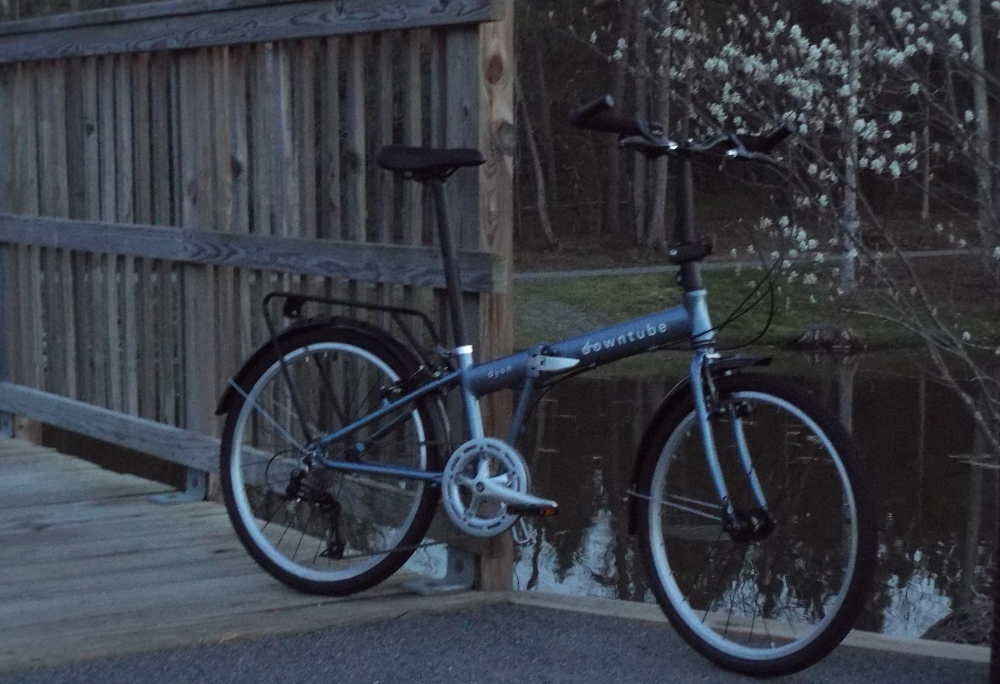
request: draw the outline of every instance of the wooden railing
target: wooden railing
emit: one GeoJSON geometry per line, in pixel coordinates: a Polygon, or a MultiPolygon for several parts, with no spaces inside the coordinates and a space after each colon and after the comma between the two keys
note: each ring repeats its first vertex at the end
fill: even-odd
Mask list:
{"type": "MultiPolygon", "coordinates": [[[[447,185],[449,208],[459,236],[467,313],[484,355],[508,352],[512,340],[508,295],[511,243],[513,151],[512,3],[508,0],[357,0],[351,1],[177,0],[0,23],[0,254],[4,288],[0,313],[0,410],[141,451],[207,473],[217,469],[215,400],[238,364],[268,337],[260,311],[261,296],[274,288],[425,307],[444,325],[441,267],[433,237],[429,197],[414,183],[403,184],[372,164],[375,149],[388,143],[480,147],[489,161],[479,172],[458,173],[447,185]]],[[[509,556],[484,563],[483,586],[509,588],[509,556]]]]}

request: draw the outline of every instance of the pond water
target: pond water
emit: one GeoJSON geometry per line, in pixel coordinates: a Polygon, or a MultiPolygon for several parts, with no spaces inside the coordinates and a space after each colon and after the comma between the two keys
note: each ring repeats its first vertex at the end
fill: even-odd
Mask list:
{"type": "MultiPolygon", "coordinates": [[[[915,638],[986,586],[996,533],[995,523],[996,479],[990,471],[971,468],[954,457],[973,451],[974,426],[958,397],[904,358],[871,355],[844,359],[798,356],[781,361],[773,372],[796,377],[813,388],[853,433],[863,452],[867,475],[878,504],[879,556],[873,597],[857,628],[915,638]]],[[[515,583],[519,589],[653,602],[636,539],[628,535],[627,496],[634,458],[646,424],[672,382],[666,379],[598,378],[583,376],[559,385],[542,401],[521,445],[531,466],[534,492],[561,503],[558,517],[529,522],[530,543],[516,551],[515,583]]]]}

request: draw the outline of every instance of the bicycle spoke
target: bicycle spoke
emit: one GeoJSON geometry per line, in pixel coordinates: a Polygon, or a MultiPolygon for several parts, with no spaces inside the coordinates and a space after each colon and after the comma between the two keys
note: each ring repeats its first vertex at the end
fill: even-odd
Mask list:
{"type": "MultiPolygon", "coordinates": [[[[338,593],[373,584],[399,568],[419,542],[433,515],[434,489],[420,481],[400,476],[323,467],[321,459],[306,460],[304,431],[319,436],[333,434],[383,404],[382,388],[396,384],[401,376],[391,364],[365,348],[348,343],[310,339],[304,345],[285,344],[285,362],[271,364],[243,395],[244,401],[235,425],[228,421],[229,464],[222,473],[230,482],[237,522],[248,531],[242,538],[258,562],[270,573],[296,587],[338,593]]],[[[440,440],[418,403],[390,413],[354,431],[353,439],[331,447],[323,458],[348,463],[393,465],[414,470],[426,470],[440,440]]],[[[322,329],[302,332],[302,339],[323,334],[322,329]]]]}
{"type": "MultiPolygon", "coordinates": [[[[850,572],[858,550],[856,509],[848,503],[851,483],[838,463],[843,454],[797,406],[773,395],[749,392],[729,394],[730,409],[722,418],[713,414],[715,445],[723,478],[728,486],[732,518],[712,503],[716,483],[705,460],[693,409],[672,428],[659,451],[655,469],[638,487],[649,491],[645,538],[655,570],[657,597],[666,610],[690,629],[684,635],[713,658],[746,660],[746,673],[769,673],[769,661],[809,664],[844,636],[847,623],[830,621],[840,610],[855,615],[862,605],[850,572]],[[825,640],[818,636],[835,631],[835,636],[825,640]]],[[[771,385],[771,380],[753,380],[747,384],[771,385]]],[[[736,378],[721,383],[735,385],[746,381],[736,378]]],[[[860,561],[852,567],[857,574],[860,561]]]]}

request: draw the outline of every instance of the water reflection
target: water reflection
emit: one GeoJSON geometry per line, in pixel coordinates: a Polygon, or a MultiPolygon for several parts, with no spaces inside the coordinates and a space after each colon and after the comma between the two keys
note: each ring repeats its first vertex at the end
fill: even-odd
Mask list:
{"type": "MultiPolygon", "coordinates": [[[[992,496],[983,496],[984,488],[996,488],[996,479],[991,472],[968,468],[952,456],[973,452],[974,426],[957,396],[919,372],[917,365],[904,359],[874,355],[844,359],[793,357],[778,365],[783,373],[803,380],[852,430],[861,447],[873,493],[878,499],[880,555],[871,604],[857,627],[900,636],[918,636],[958,607],[971,605],[985,593],[995,531],[992,496]]],[[[519,589],[653,601],[635,539],[628,535],[626,492],[630,486],[634,457],[645,426],[672,381],[667,379],[597,378],[583,376],[557,387],[542,401],[521,445],[532,469],[534,491],[561,502],[559,517],[531,523],[532,542],[520,550],[514,574],[519,589]]]]}

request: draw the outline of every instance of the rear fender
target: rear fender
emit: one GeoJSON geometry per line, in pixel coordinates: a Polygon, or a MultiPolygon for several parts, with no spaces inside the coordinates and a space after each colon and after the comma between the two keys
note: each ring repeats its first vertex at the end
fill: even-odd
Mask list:
{"type": "Polygon", "coordinates": [[[326,319],[317,319],[289,328],[257,349],[247,360],[227,384],[218,402],[215,415],[225,415],[237,405],[238,392],[233,385],[237,385],[243,393],[248,393],[250,389],[248,381],[253,369],[266,358],[275,354],[274,346],[281,348],[292,338],[311,330],[328,327],[347,328],[353,332],[368,336],[380,344],[388,347],[402,360],[412,364],[413,369],[419,367],[420,361],[414,353],[391,337],[386,331],[373,325],[352,319],[335,317],[326,319]]]}

